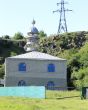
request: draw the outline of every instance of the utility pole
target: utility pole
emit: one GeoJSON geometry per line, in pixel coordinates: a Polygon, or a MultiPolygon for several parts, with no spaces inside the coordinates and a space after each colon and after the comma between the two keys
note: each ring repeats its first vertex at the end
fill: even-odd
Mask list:
{"type": "Polygon", "coordinates": [[[67,26],[66,19],[65,12],[71,11],[73,10],[65,9],[65,4],[66,4],[68,3],[63,1],[65,0],[61,0],[61,2],[57,3],[57,7],[58,6],[60,5],[60,9],[53,11],[53,14],[55,12],[59,12],[60,14],[59,24],[58,29],[58,34],[63,32],[67,32],[67,26]]]}

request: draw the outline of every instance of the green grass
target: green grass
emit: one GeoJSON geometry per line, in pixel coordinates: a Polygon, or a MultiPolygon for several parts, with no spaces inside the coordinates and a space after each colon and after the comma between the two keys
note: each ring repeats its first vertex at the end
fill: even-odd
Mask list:
{"type": "Polygon", "coordinates": [[[26,98],[10,97],[0,97],[0,110],[87,110],[88,108],[88,100],[81,100],[80,96],[80,92],[76,91],[62,91],[64,92],[60,91],[47,91],[46,94],[46,99],[34,99],[26,98]]]}

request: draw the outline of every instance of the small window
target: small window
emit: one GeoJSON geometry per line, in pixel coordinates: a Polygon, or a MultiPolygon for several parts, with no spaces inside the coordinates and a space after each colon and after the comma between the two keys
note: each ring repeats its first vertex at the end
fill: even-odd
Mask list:
{"type": "Polygon", "coordinates": [[[19,71],[26,71],[26,64],[24,63],[20,63],[18,69],[19,67],[19,71]]]}
{"type": "Polygon", "coordinates": [[[53,64],[49,64],[48,67],[48,72],[55,72],[55,65],[53,64]]]}
{"type": "Polygon", "coordinates": [[[47,89],[52,90],[54,90],[55,85],[53,81],[49,81],[47,84],[47,89]]]}
{"type": "Polygon", "coordinates": [[[24,80],[20,80],[18,83],[18,86],[26,86],[26,82],[24,80]]]}

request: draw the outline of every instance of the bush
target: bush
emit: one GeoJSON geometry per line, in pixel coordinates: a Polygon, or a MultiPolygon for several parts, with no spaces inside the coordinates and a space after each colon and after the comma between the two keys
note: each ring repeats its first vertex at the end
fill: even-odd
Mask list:
{"type": "Polygon", "coordinates": [[[71,79],[73,80],[73,84],[77,87],[79,87],[79,88],[83,86],[87,86],[88,84],[88,66],[87,68],[79,69],[79,71],[74,71],[72,74],[71,79]]]}
{"type": "Polygon", "coordinates": [[[3,69],[5,69],[4,66],[5,65],[0,65],[0,78],[3,78],[5,73],[5,70],[3,69]]]}
{"type": "Polygon", "coordinates": [[[18,40],[25,38],[24,37],[22,33],[18,32],[14,34],[16,35],[13,36],[13,39],[18,40]]]}

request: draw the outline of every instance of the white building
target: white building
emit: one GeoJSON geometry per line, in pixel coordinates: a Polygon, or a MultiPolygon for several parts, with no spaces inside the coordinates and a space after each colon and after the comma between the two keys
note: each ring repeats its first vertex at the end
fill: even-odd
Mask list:
{"type": "Polygon", "coordinates": [[[36,27],[33,26],[31,31],[30,34],[29,39],[25,47],[26,50],[31,52],[11,57],[6,58],[5,63],[5,86],[45,86],[49,88],[56,87],[56,86],[64,88],[68,87],[67,86],[67,75],[66,68],[67,70],[66,60],[61,58],[55,57],[48,54],[43,53],[35,51],[34,45],[35,47],[35,42],[38,40],[37,37],[38,36],[34,37],[37,33],[35,33],[35,31],[37,29],[32,29],[36,27]],[[32,39],[30,42],[30,38],[32,39]],[[30,44],[32,45],[29,45],[30,44]]]}

